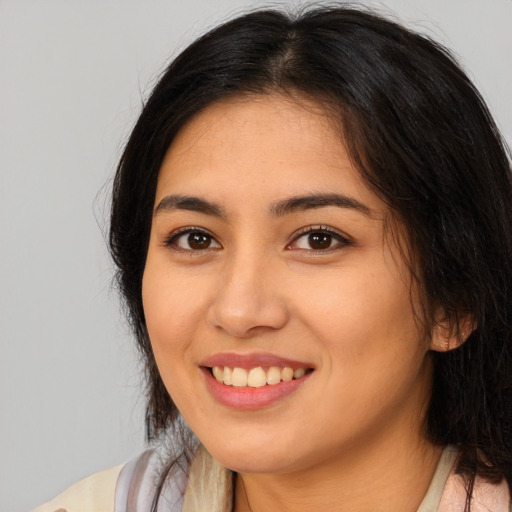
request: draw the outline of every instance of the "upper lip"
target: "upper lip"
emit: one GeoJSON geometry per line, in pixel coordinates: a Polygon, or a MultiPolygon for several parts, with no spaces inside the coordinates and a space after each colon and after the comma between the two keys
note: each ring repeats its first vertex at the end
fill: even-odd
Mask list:
{"type": "Polygon", "coordinates": [[[289,367],[293,369],[304,368],[313,368],[313,365],[307,362],[298,361],[282,357],[269,353],[254,353],[248,354],[226,353],[218,353],[207,358],[200,363],[200,366],[208,367],[221,366],[233,368],[236,367],[248,369],[258,367],[289,367]]]}

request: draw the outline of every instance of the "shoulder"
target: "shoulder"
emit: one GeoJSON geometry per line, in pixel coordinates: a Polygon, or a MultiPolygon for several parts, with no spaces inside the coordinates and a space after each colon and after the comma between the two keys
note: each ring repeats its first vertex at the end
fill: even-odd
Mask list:
{"type": "Polygon", "coordinates": [[[162,485],[159,498],[157,512],[181,512],[184,497],[188,481],[188,466],[183,459],[178,459],[167,473],[165,459],[158,450],[148,450],[124,466],[121,471],[117,483],[115,497],[115,512],[124,512],[130,510],[137,510],[137,512],[150,512],[162,477],[166,472],[165,484],[162,485]]]}
{"type": "MultiPolygon", "coordinates": [[[[512,504],[510,490],[504,477],[498,484],[491,482],[477,475],[472,491],[471,504],[471,512],[512,512],[512,504]]],[[[457,456],[454,460],[443,490],[439,506],[438,512],[464,512],[467,493],[467,488],[465,479],[457,472],[457,456]]],[[[457,449],[450,446],[452,451],[457,449]]]]}
{"type": "MultiPolygon", "coordinates": [[[[448,446],[444,450],[426,495],[417,512],[464,512],[467,498],[466,484],[464,478],[456,472],[459,450],[453,446],[448,446]]],[[[474,485],[472,494],[471,507],[471,512],[512,512],[510,491],[505,479],[498,483],[491,483],[482,478],[477,476],[474,485]]]]}
{"type": "Polygon", "coordinates": [[[109,512],[114,510],[115,489],[118,478],[123,466],[118,466],[94,474],[76,483],[52,500],[35,509],[34,512],[109,512]]]}
{"type": "MultiPolygon", "coordinates": [[[[125,512],[129,510],[136,510],[140,512],[150,512],[152,505],[165,465],[164,458],[158,450],[148,450],[125,464],[92,475],[76,483],[55,498],[32,511],[33,512],[125,512]]],[[[160,497],[158,511],[175,512],[181,511],[184,496],[187,485],[187,466],[179,461],[171,469],[167,476],[160,497]]]]}
{"type": "MultiPolygon", "coordinates": [[[[498,483],[492,483],[482,478],[477,476],[474,484],[471,503],[471,512],[508,512],[512,510],[512,505],[510,491],[507,483],[504,478],[498,483]]],[[[464,479],[459,475],[452,471],[446,483],[439,508],[439,512],[464,512],[464,508],[466,493],[466,485],[464,479]]]]}

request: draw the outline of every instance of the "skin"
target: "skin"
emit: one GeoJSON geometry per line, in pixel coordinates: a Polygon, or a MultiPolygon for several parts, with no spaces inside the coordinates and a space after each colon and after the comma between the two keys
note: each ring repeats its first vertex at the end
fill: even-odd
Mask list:
{"type": "Polygon", "coordinates": [[[220,463],[238,473],[234,511],[342,510],[361,511],[415,511],[425,494],[441,452],[422,437],[421,428],[430,394],[432,371],[429,349],[447,345],[446,340],[428,339],[415,318],[414,308],[419,311],[418,297],[403,259],[392,239],[407,239],[402,231],[386,237],[385,221],[391,212],[362,181],[351,163],[335,126],[317,105],[304,99],[275,94],[234,99],[210,105],[183,127],[166,154],[158,179],[153,220],[143,283],[143,299],[147,326],[158,366],[169,393],[195,434],[220,463]],[[221,352],[244,354],[267,352],[307,364],[315,370],[295,392],[264,408],[244,412],[218,403],[208,390],[200,367],[203,360],[221,352]],[[271,206],[290,197],[318,194],[342,194],[365,208],[334,205],[274,213],[271,206]],[[170,195],[195,196],[221,207],[222,217],[203,208],[188,209],[158,206],[170,195]],[[305,228],[325,234],[325,226],[333,232],[327,248],[313,250],[305,228]],[[207,249],[190,248],[187,228],[206,234],[207,249]]]}

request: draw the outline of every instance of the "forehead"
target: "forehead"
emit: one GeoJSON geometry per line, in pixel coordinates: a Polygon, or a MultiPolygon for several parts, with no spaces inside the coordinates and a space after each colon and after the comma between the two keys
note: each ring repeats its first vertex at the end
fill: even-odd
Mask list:
{"type": "Polygon", "coordinates": [[[216,102],[197,114],[180,130],[166,154],[159,173],[156,202],[168,193],[190,193],[191,187],[197,195],[215,196],[216,200],[257,197],[273,200],[311,192],[320,193],[341,193],[356,197],[359,201],[370,203],[369,207],[380,211],[387,210],[384,205],[362,180],[359,172],[352,164],[344,146],[340,128],[320,105],[304,98],[294,98],[278,94],[247,96],[216,102]]]}
{"type": "Polygon", "coordinates": [[[246,143],[245,136],[262,138],[268,135],[290,138],[306,138],[310,139],[318,134],[334,139],[341,144],[341,139],[337,133],[332,119],[321,105],[303,96],[294,96],[277,93],[267,94],[248,94],[220,100],[211,104],[196,114],[182,127],[172,145],[181,144],[184,139],[198,143],[205,142],[217,135],[220,140],[228,131],[232,142],[246,143]]]}

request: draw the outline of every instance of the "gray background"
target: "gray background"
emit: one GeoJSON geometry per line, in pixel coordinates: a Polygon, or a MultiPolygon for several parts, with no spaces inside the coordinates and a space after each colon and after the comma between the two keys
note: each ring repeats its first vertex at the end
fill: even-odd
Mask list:
{"type": "MultiPolygon", "coordinates": [[[[111,284],[112,268],[104,245],[110,181],[123,143],[140,110],[141,102],[170,56],[219,20],[262,2],[217,0],[157,1],[101,0],[0,0],[0,336],[0,512],[21,512],[45,501],[73,482],[93,472],[125,461],[143,448],[140,369],[111,284]]],[[[394,10],[402,21],[452,47],[482,91],[510,145],[512,138],[512,35],[512,0],[390,0],[377,3],[381,8],[394,10]]]]}

